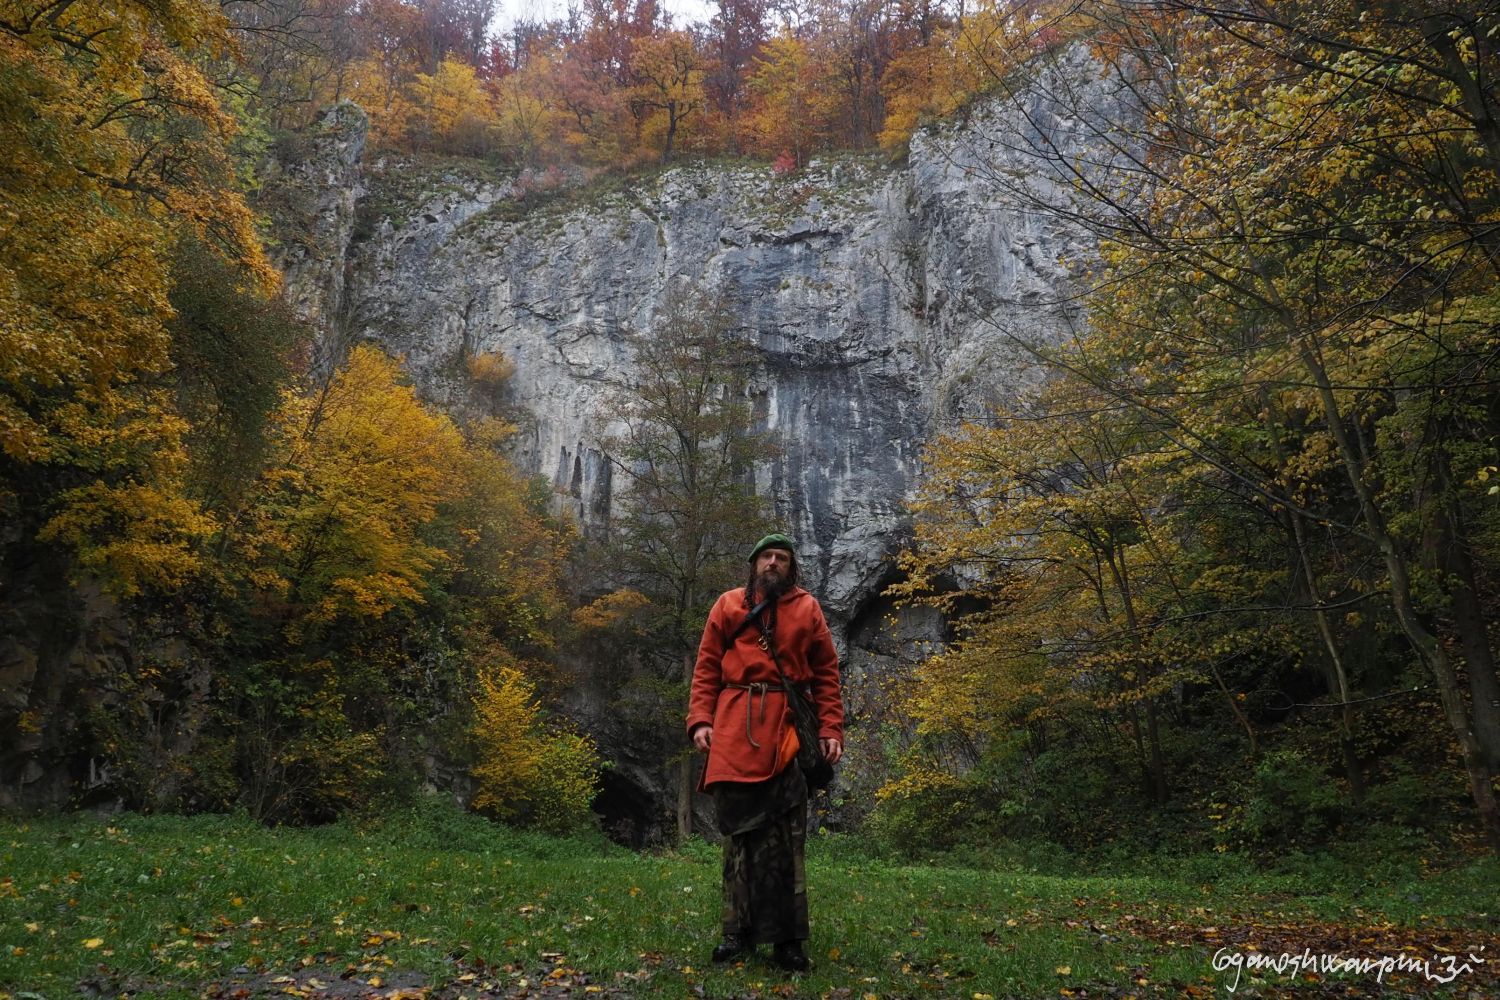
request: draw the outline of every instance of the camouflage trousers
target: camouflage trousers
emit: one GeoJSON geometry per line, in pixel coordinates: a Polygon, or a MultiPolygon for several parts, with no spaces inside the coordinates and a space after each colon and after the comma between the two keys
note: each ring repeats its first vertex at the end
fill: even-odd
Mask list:
{"type": "Polygon", "coordinates": [[[808,940],[809,924],[805,873],[806,799],[757,828],[724,837],[722,934],[737,936],[750,943],[771,943],[790,940],[808,940]]]}

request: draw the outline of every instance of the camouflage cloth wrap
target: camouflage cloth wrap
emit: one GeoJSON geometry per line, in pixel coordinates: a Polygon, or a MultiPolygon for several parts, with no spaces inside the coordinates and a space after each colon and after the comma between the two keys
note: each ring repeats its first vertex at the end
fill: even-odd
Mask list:
{"type": "Polygon", "coordinates": [[[748,943],[772,943],[795,940],[804,942],[810,937],[804,861],[806,826],[806,802],[763,826],[724,838],[722,935],[740,937],[748,943]]]}

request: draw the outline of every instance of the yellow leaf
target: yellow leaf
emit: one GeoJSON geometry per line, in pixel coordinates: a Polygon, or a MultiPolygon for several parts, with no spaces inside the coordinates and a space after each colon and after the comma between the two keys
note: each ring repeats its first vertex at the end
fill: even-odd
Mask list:
{"type": "Polygon", "coordinates": [[[96,949],[102,946],[104,942],[102,938],[95,937],[86,940],[82,942],[83,946],[88,949],[96,949]]]}
{"type": "Polygon", "coordinates": [[[1064,965],[1056,967],[1055,972],[1061,976],[1069,976],[1072,972],[1071,967],[1067,965],[1064,965]]]}

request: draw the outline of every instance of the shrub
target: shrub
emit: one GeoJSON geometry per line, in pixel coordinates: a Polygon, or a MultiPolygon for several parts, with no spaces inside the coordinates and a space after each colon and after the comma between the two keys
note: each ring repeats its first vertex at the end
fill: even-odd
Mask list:
{"type": "Polygon", "coordinates": [[[1343,811],[1341,796],[1336,785],[1323,770],[1294,750],[1278,750],[1267,754],[1257,765],[1250,779],[1241,820],[1243,833],[1251,842],[1269,846],[1304,845],[1321,842],[1333,832],[1343,811]]]}
{"type": "Polygon", "coordinates": [[[903,856],[919,856],[950,849],[975,839],[984,821],[981,790],[964,777],[924,765],[909,766],[903,775],[876,791],[877,805],[870,819],[870,829],[877,842],[903,856]]]}
{"type": "Polygon", "coordinates": [[[472,804],[475,808],[506,822],[561,834],[585,826],[602,763],[592,739],[546,723],[532,682],[514,666],[503,666],[481,674],[475,702],[476,719],[471,731],[476,743],[477,761],[472,770],[479,787],[472,804]]]}

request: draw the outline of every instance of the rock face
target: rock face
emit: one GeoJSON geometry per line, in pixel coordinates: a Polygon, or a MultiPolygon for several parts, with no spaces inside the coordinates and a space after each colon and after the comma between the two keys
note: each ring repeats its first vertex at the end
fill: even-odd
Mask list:
{"type": "Polygon", "coordinates": [[[903,166],[857,157],[820,160],[795,176],[776,178],[768,167],[682,166],[617,183],[521,199],[516,182],[467,174],[458,166],[413,175],[411,164],[385,160],[366,165],[349,156],[360,143],[345,140],[334,150],[312,244],[327,256],[290,261],[288,287],[298,306],[342,343],[370,339],[400,354],[428,398],[456,404],[466,392],[464,359],[496,351],[515,364],[509,401],[529,415],[515,452],[523,467],[550,477],[560,499],[587,526],[609,518],[610,481],[596,441],[607,414],[604,377],[620,377],[631,362],[621,333],[649,329],[669,286],[682,282],[729,297],[761,358],[753,387],[757,415],[781,447],[781,457],[757,471],[758,484],[774,501],[779,524],[800,540],[803,565],[834,621],[848,627],[889,571],[889,558],[901,545],[924,445],[941,429],[984,416],[988,403],[1013,394],[1028,367],[1012,339],[1052,340],[1077,320],[1061,293],[1070,283],[1066,263],[1087,256],[1081,237],[1012,200],[972,126],[919,133],[903,166]],[[357,219],[346,208],[349,193],[360,197],[357,219]]]}
{"type": "MultiPolygon", "coordinates": [[[[330,190],[315,201],[313,245],[345,251],[294,262],[293,297],[336,343],[371,340],[405,356],[407,367],[428,398],[458,406],[466,395],[465,358],[496,351],[515,365],[508,402],[529,416],[514,448],[520,465],[551,478],[559,503],[596,530],[608,522],[612,501],[607,463],[598,448],[599,429],[608,419],[604,378],[629,376],[623,331],[649,329],[670,285],[686,282],[732,301],[743,335],[760,349],[752,390],[757,417],[780,445],[781,457],[757,470],[757,485],[774,500],[778,526],[798,539],[808,584],[822,600],[852,671],[894,655],[875,624],[892,610],[878,594],[893,576],[892,557],[909,535],[906,504],[917,482],[925,443],[963,419],[982,419],[992,401],[1010,396],[1030,376],[1018,339],[1052,341],[1079,320],[1066,303],[1070,262],[1088,258],[1088,240],[1027,206],[1008,177],[1046,184],[1045,173],[1015,145],[994,143],[995,132],[1031,134],[1065,149],[1077,142],[1066,115],[1039,96],[973,109],[967,122],[919,132],[901,166],[871,157],[826,157],[793,176],[776,177],[768,166],[683,165],[615,184],[570,185],[538,196],[535,181],[480,176],[472,168],[358,161],[356,139],[329,140],[323,168],[300,168],[299,178],[326,177],[330,190]],[[356,213],[344,210],[350,193],[359,199],[356,213]]],[[[942,624],[907,613],[901,626],[912,642],[941,638],[942,624]]]]}
{"type": "MultiPolygon", "coordinates": [[[[364,180],[363,161],[369,122],[363,110],[351,103],[342,103],[326,111],[314,127],[284,143],[269,160],[259,207],[275,221],[273,252],[283,275],[283,296],[303,318],[323,331],[337,329],[344,303],[345,281],[357,205],[367,192],[364,180]]],[[[338,342],[325,338],[323,346],[336,351],[338,342]]]]}

